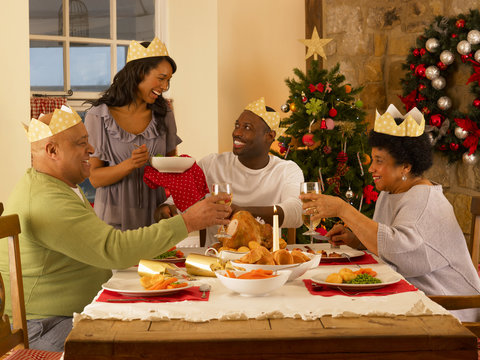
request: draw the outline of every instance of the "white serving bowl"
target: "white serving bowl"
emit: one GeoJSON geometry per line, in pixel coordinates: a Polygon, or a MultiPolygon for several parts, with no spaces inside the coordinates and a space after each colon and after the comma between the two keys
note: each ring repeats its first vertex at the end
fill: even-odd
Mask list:
{"type": "Polygon", "coordinates": [[[155,156],[151,158],[151,162],[152,166],[160,172],[171,173],[182,173],[191,167],[195,163],[195,159],[190,157],[155,157],[155,156]]]}
{"type": "MultiPolygon", "coordinates": [[[[278,276],[262,279],[241,279],[228,277],[225,270],[218,270],[214,272],[222,285],[231,290],[244,296],[263,296],[283,286],[287,281],[291,273],[289,270],[282,270],[274,272],[278,276]]],[[[233,271],[237,277],[249,271],[233,271]]]]}
{"type": "Polygon", "coordinates": [[[315,255],[317,254],[303,253],[308,256],[311,260],[303,263],[283,265],[269,265],[251,264],[247,264],[234,261],[231,261],[232,265],[238,268],[242,268],[248,271],[260,268],[266,270],[271,270],[275,271],[279,270],[288,269],[291,273],[287,281],[291,281],[301,276],[308,270],[316,267],[319,265],[321,258],[321,254],[315,255]]]}
{"type": "Polygon", "coordinates": [[[244,256],[248,252],[239,252],[228,250],[224,250],[218,251],[214,248],[207,248],[205,252],[205,255],[209,256],[213,256],[217,257],[224,262],[237,260],[244,256]]]}

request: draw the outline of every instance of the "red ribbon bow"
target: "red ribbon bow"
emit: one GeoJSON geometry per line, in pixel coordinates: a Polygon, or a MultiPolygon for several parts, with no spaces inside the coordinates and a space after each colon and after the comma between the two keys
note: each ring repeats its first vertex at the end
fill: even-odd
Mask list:
{"type": "Polygon", "coordinates": [[[469,148],[469,155],[473,154],[477,148],[480,135],[480,131],[477,126],[476,123],[471,120],[467,117],[468,118],[462,119],[456,118],[454,119],[457,125],[470,134],[465,139],[462,146],[469,148]]]}
{"type": "Polygon", "coordinates": [[[404,104],[407,112],[416,107],[418,102],[425,100],[426,98],[422,95],[415,89],[411,91],[411,93],[404,97],[398,95],[401,100],[404,104]]]}
{"type": "Polygon", "coordinates": [[[474,72],[469,78],[466,84],[469,84],[470,82],[477,81],[477,82],[480,86],[480,65],[479,63],[475,64],[475,62],[470,59],[469,60],[473,63],[474,72]]]}
{"type": "Polygon", "coordinates": [[[373,201],[374,202],[376,202],[378,198],[378,192],[374,191],[373,188],[374,188],[373,185],[368,185],[364,187],[363,192],[363,196],[366,203],[369,204],[373,201]]]}
{"type": "Polygon", "coordinates": [[[316,91],[323,92],[324,88],[324,85],[322,83],[318,83],[316,86],[312,84],[309,85],[309,89],[312,93],[316,91]]]}

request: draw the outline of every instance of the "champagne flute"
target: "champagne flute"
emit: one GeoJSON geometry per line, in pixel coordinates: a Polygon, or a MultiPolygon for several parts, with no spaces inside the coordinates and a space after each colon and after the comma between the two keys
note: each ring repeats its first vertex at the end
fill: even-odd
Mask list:
{"type": "MultiPolygon", "coordinates": [[[[226,202],[222,200],[217,203],[222,204],[224,204],[231,205],[232,201],[232,193],[231,184],[227,183],[215,183],[213,184],[212,185],[212,195],[214,195],[225,194],[230,195],[230,201],[226,202]]],[[[226,231],[225,227],[221,224],[220,230],[221,231],[213,236],[219,238],[225,237],[228,238],[232,237],[226,231]]]]}
{"type": "MultiPolygon", "coordinates": [[[[306,211],[311,208],[303,210],[302,215],[303,222],[305,226],[307,226],[308,230],[302,234],[310,236],[311,242],[313,244],[313,236],[319,234],[315,230],[320,223],[320,219],[312,220],[312,215],[306,214],[306,211]]],[[[300,186],[300,193],[302,194],[313,193],[318,194],[320,193],[319,188],[319,182],[303,182],[300,186]]],[[[311,200],[303,200],[304,203],[311,200]]]]}

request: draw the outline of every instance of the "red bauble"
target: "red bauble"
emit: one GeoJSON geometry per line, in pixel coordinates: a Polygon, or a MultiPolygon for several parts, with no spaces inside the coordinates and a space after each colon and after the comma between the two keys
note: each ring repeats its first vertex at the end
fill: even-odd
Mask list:
{"type": "Polygon", "coordinates": [[[452,38],[456,38],[458,35],[454,33],[451,35],[452,38]]]}
{"type": "Polygon", "coordinates": [[[306,96],[302,96],[301,100],[302,100],[303,103],[306,103],[308,100],[306,96]]]}
{"type": "Polygon", "coordinates": [[[442,124],[443,120],[444,117],[442,115],[438,114],[435,114],[430,117],[430,125],[434,126],[438,128],[440,128],[442,124]]]}
{"type": "Polygon", "coordinates": [[[337,161],[341,163],[345,163],[349,160],[348,159],[347,153],[346,153],[342,151],[340,151],[337,156],[337,161]]]}
{"type": "Polygon", "coordinates": [[[439,150],[443,151],[447,150],[447,146],[444,144],[443,144],[439,146],[439,150]]]}
{"type": "Polygon", "coordinates": [[[464,64],[471,56],[471,54],[467,54],[465,55],[461,55],[461,59],[464,64]]]}
{"type": "Polygon", "coordinates": [[[410,70],[414,71],[415,67],[415,65],[414,64],[410,64],[410,70]]]}
{"type": "Polygon", "coordinates": [[[327,129],[326,120],[323,118],[322,117],[320,128],[323,129],[327,129]]]}
{"type": "Polygon", "coordinates": [[[419,84],[419,87],[418,88],[420,91],[425,89],[426,87],[427,86],[423,84],[419,84]]]}
{"type": "Polygon", "coordinates": [[[426,53],[426,49],[424,48],[422,48],[418,51],[420,52],[420,56],[422,56],[426,53]]]}
{"type": "Polygon", "coordinates": [[[457,151],[459,147],[460,146],[456,143],[450,143],[450,149],[453,151],[457,151]]]}
{"type": "Polygon", "coordinates": [[[330,146],[326,145],[323,148],[323,152],[328,155],[329,154],[332,152],[332,148],[330,146]]]}
{"type": "Polygon", "coordinates": [[[417,57],[418,55],[419,57],[420,53],[419,49],[414,49],[413,51],[413,55],[417,57]]]}
{"type": "Polygon", "coordinates": [[[455,26],[460,29],[465,27],[465,21],[464,19],[460,19],[456,21],[455,26]]]}
{"type": "Polygon", "coordinates": [[[439,61],[437,64],[437,67],[441,70],[446,70],[447,68],[447,64],[446,66],[443,62],[439,61]]]}
{"type": "Polygon", "coordinates": [[[419,64],[415,69],[415,73],[416,75],[421,77],[425,77],[425,71],[426,69],[424,64],[419,64]]]}
{"type": "Polygon", "coordinates": [[[480,107],[480,99],[476,99],[473,101],[473,105],[478,108],[480,107]]]}
{"type": "Polygon", "coordinates": [[[331,108],[329,111],[329,116],[333,118],[337,115],[338,112],[337,111],[335,108],[331,108]]]}
{"type": "Polygon", "coordinates": [[[286,152],[287,148],[284,144],[279,144],[279,151],[281,155],[282,153],[282,155],[286,152]]]}
{"type": "Polygon", "coordinates": [[[314,145],[314,141],[313,139],[314,135],[311,133],[307,133],[309,134],[305,134],[302,138],[302,141],[305,146],[310,146],[314,145]]]}

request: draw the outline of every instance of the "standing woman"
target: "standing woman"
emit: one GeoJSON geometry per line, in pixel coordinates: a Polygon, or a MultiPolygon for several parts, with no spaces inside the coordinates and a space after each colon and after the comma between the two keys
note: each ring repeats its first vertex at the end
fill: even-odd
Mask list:
{"type": "Polygon", "coordinates": [[[124,68],[117,73],[111,85],[98,100],[91,101],[92,106],[86,114],[85,124],[89,134],[89,140],[96,150],[90,159],[91,168],[90,181],[96,189],[94,208],[98,216],[109,224],[121,230],[134,229],[152,224],[154,220],[153,216],[156,208],[166,200],[164,188],[150,189],[143,181],[143,170],[150,157],[155,155],[172,156],[176,155],[176,147],[181,141],[176,132],[176,125],[173,113],[162,94],[169,89],[170,80],[176,69],[176,64],[168,54],[166,46],[157,37],[150,43],[139,43],[133,40],[128,48],[127,62],[124,68]]]}

